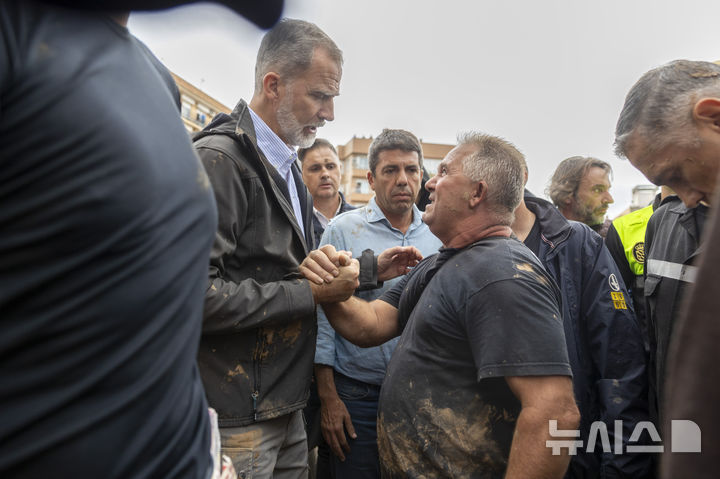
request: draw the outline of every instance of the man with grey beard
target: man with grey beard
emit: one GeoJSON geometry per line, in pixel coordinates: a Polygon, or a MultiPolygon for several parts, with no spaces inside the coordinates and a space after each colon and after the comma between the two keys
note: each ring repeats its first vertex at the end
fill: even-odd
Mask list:
{"type": "Polygon", "coordinates": [[[209,282],[206,293],[203,332],[197,360],[209,402],[218,412],[223,452],[230,456],[240,477],[307,478],[307,445],[302,411],[308,396],[316,336],[315,303],[347,298],[357,286],[357,262],[332,250],[327,258],[333,263],[323,277],[315,277],[316,282],[300,277],[302,264],[313,244],[312,203],[296,163],[296,147],[311,146],[318,128],[334,118],[333,99],[338,95],[342,69],[342,53],[332,40],[314,24],[290,19],[281,21],[263,37],[256,61],[255,92],[249,104],[241,99],[230,115],[219,114],[193,141],[212,184],[218,207],[218,228],[210,259],[209,282]]]}

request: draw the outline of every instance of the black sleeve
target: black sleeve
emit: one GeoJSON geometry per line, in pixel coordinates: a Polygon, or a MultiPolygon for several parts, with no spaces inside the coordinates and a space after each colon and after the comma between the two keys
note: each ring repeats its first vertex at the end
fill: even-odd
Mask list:
{"type": "Polygon", "coordinates": [[[560,307],[554,294],[547,286],[538,281],[515,278],[491,283],[468,298],[462,315],[477,370],[478,381],[485,378],[515,376],[554,375],[571,376],[560,307]]]}
{"type": "Polygon", "coordinates": [[[399,310],[400,299],[408,281],[411,276],[410,274],[406,274],[391,288],[383,293],[378,299],[379,299],[389,304],[395,308],[399,310]]]}
{"type": "Polygon", "coordinates": [[[605,244],[620,272],[626,286],[631,289],[635,279],[635,276],[629,266],[625,253],[624,248],[614,224],[611,224],[608,230],[605,240],[605,244]]]}

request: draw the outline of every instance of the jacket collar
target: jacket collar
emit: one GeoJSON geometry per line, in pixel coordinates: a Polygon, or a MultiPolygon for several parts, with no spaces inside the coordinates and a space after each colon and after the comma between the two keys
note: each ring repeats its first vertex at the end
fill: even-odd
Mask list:
{"type": "MultiPolygon", "coordinates": [[[[303,242],[303,246],[308,251],[308,245],[312,245],[312,204],[308,194],[305,201],[301,200],[301,207],[303,214],[305,236],[297,223],[291,204],[286,199],[280,185],[285,182],[257,146],[257,138],[248,104],[241,99],[230,114],[221,113],[215,116],[211,122],[202,130],[193,136],[193,142],[210,135],[225,135],[230,137],[255,153],[247,159],[256,163],[263,179],[269,182],[266,187],[272,191],[284,212],[292,221],[294,229],[303,242]]],[[[299,179],[296,184],[299,189],[305,187],[299,179]]]]}
{"type": "Polygon", "coordinates": [[[544,241],[552,248],[563,242],[570,236],[572,229],[568,221],[553,204],[532,194],[529,190],[525,189],[524,194],[524,200],[527,207],[530,211],[536,215],[536,219],[539,223],[540,231],[544,241]]]}

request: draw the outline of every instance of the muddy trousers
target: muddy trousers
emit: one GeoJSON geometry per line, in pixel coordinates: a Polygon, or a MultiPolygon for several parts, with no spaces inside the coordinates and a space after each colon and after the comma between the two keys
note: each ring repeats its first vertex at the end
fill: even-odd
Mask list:
{"type": "Polygon", "coordinates": [[[305,428],[301,410],[276,418],[241,427],[230,427],[220,428],[222,447],[222,453],[231,458],[239,479],[262,479],[266,478],[285,479],[308,479],[308,453],[305,428]]]}

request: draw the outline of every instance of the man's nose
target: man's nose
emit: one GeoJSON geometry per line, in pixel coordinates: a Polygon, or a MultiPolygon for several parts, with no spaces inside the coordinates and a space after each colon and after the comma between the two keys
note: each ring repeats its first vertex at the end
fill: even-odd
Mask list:
{"type": "Polygon", "coordinates": [[[326,121],[334,121],[334,102],[333,98],[330,98],[324,102],[322,107],[318,114],[320,119],[326,121]]]}
{"type": "Polygon", "coordinates": [[[400,169],[398,176],[396,180],[396,184],[401,185],[405,185],[409,182],[408,181],[407,175],[404,169],[400,169]]]}
{"type": "Polygon", "coordinates": [[[434,191],[437,175],[433,175],[425,184],[425,189],[429,192],[430,192],[434,191]]]}

